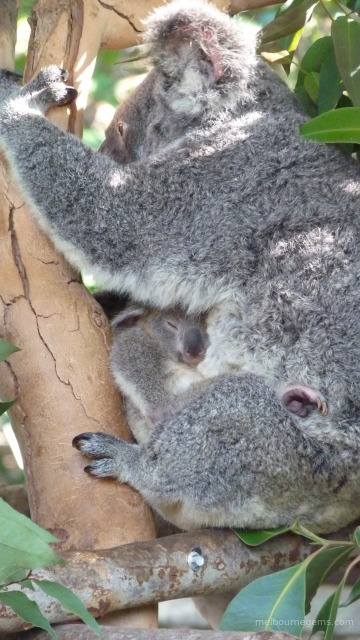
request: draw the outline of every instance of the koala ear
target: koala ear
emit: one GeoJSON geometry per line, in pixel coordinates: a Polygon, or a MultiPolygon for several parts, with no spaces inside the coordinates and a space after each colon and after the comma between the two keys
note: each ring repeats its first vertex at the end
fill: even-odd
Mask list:
{"type": "Polygon", "coordinates": [[[111,327],[119,327],[126,328],[130,327],[134,325],[142,318],[148,313],[145,308],[138,306],[129,306],[116,315],[111,321],[111,327]]]}
{"type": "Polygon", "coordinates": [[[218,47],[217,38],[215,33],[211,27],[201,25],[191,22],[188,23],[184,21],[179,23],[170,31],[166,37],[167,48],[174,53],[180,52],[182,43],[187,42],[191,42],[198,46],[192,52],[195,57],[197,49],[199,58],[206,60],[213,70],[214,78],[215,83],[220,80],[224,72],[224,65],[222,62],[218,47]]]}
{"type": "Polygon", "coordinates": [[[105,291],[99,291],[93,294],[95,298],[102,308],[108,319],[112,321],[115,316],[121,311],[125,309],[126,305],[128,304],[129,298],[126,294],[122,295],[111,291],[103,290],[105,291]]]}
{"type": "Polygon", "coordinates": [[[223,62],[222,62],[216,34],[211,27],[194,23],[182,23],[177,30],[179,39],[183,40],[186,38],[196,41],[199,47],[199,52],[209,63],[212,67],[214,72],[214,81],[217,82],[222,76],[225,70],[223,62]]]}

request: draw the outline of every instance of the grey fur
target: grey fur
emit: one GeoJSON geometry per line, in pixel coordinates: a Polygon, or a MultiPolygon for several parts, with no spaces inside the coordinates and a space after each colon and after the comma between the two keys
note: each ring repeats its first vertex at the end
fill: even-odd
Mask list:
{"type": "Polygon", "coordinates": [[[216,371],[220,375],[178,412],[156,424],[146,445],[129,445],[107,434],[80,436],[74,444],[96,461],[89,466],[93,474],[114,476],[133,485],[158,511],[182,528],[205,526],[272,527],[289,523],[298,515],[303,524],[325,532],[342,526],[360,516],[360,278],[360,194],[359,165],[333,147],[316,145],[301,138],[297,130],[306,118],[290,92],[263,62],[255,59],[255,44],[242,28],[212,8],[193,0],[160,8],[152,20],[149,37],[155,38],[153,83],[144,89],[152,109],[143,108],[133,162],[120,166],[47,122],[42,115],[48,106],[69,96],[53,66],[15,96],[9,96],[9,77],[0,76],[0,142],[39,223],[75,266],[89,268],[106,287],[129,294],[136,300],[162,308],[181,305],[187,313],[210,311],[208,325],[210,344],[201,371],[216,371]],[[280,400],[292,385],[314,389],[327,404],[327,412],[311,410],[306,418],[290,413],[280,400]]]}
{"type": "MultiPolygon", "coordinates": [[[[186,400],[193,387],[204,384],[205,379],[197,370],[197,366],[205,357],[208,341],[204,316],[189,317],[178,309],[163,311],[137,305],[129,302],[124,306],[122,300],[113,295],[113,306],[106,305],[106,312],[111,320],[112,340],[110,362],[116,383],[125,398],[127,421],[134,436],[139,443],[146,442],[155,424],[177,410],[186,400]]],[[[96,298],[101,303],[105,292],[96,298]]],[[[109,299],[108,292],[104,295],[109,299]]]]}

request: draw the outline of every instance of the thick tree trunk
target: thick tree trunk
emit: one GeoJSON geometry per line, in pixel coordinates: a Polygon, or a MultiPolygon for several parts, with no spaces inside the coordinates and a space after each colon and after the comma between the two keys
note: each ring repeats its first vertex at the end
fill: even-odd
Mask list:
{"type": "MultiPolygon", "coordinates": [[[[0,335],[22,349],[2,365],[0,373],[0,396],[5,400],[17,397],[17,403],[10,412],[12,424],[20,444],[24,460],[31,513],[36,522],[54,533],[60,540],[60,550],[105,548],[151,537],[154,533],[151,515],[137,494],[131,488],[106,481],[97,483],[83,472],[84,462],[71,446],[72,438],[81,431],[107,429],[129,440],[130,436],[124,420],[120,400],[108,368],[109,335],[107,322],[98,306],[61,255],[56,253],[52,244],[38,228],[2,164],[0,171],[1,186],[0,191],[0,335]]],[[[96,3],[92,1],[37,0],[26,75],[30,77],[39,67],[55,62],[73,71],[73,80],[79,90],[81,104],[85,101],[97,45],[101,42],[105,21],[93,21],[90,30],[89,21],[96,3]]],[[[122,614],[121,625],[150,627],[156,624],[155,609],[122,614]]],[[[60,109],[56,113],[57,124],[65,128],[81,131],[81,114],[60,109]]],[[[0,23],[9,43],[14,41],[7,6],[2,4],[0,23]]],[[[11,52],[7,51],[0,65],[11,66],[11,52]]],[[[108,12],[113,22],[117,19],[108,12]]]]}

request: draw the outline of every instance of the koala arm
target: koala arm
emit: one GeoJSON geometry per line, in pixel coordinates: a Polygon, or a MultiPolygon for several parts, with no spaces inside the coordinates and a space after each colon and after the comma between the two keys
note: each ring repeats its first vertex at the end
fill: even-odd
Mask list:
{"type": "MultiPolygon", "coordinates": [[[[188,186],[202,169],[197,159],[190,168],[186,156],[179,150],[175,152],[170,172],[168,158],[148,160],[121,167],[106,157],[88,148],[80,141],[46,120],[43,114],[52,103],[65,104],[67,91],[57,67],[49,67],[40,74],[35,81],[0,105],[0,144],[40,226],[76,268],[91,270],[99,282],[111,289],[130,293],[146,302],[151,297],[151,303],[160,306],[173,305],[179,302],[196,311],[207,308],[227,296],[232,279],[228,273],[227,255],[235,252],[228,242],[220,265],[218,257],[212,258],[212,248],[221,231],[221,219],[214,225],[210,217],[212,193],[205,199],[201,188],[189,190],[188,186]]],[[[2,73],[0,84],[4,89],[10,82],[2,73]]],[[[242,234],[233,235],[233,241],[239,245],[242,234]]],[[[241,262],[241,247],[236,246],[241,262]]]]}

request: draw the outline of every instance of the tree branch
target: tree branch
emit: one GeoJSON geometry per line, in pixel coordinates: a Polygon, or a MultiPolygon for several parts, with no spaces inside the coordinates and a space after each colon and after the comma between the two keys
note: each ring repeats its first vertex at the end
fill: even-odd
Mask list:
{"type": "MultiPolygon", "coordinates": [[[[162,629],[156,630],[134,629],[130,630],[122,629],[110,629],[107,627],[102,627],[103,636],[101,640],[298,640],[294,637],[286,633],[266,631],[264,632],[236,632],[204,631],[180,629],[162,629]]],[[[56,628],[60,640],[98,640],[94,633],[82,625],[63,625],[61,629],[56,628]]],[[[48,640],[49,636],[45,631],[34,630],[26,633],[21,636],[21,640],[48,640]]],[[[5,636],[2,640],[14,640],[14,636],[5,636]]]]}
{"type": "MultiPolygon", "coordinates": [[[[73,590],[83,601],[92,614],[98,618],[111,612],[182,597],[205,595],[221,591],[239,590],[258,577],[283,569],[304,559],[313,549],[308,541],[302,537],[289,534],[271,540],[258,547],[250,547],[243,544],[232,531],[220,530],[203,530],[194,532],[178,534],[156,540],[139,542],[110,549],[92,552],[69,552],[62,555],[68,561],[65,567],[55,566],[34,571],[30,577],[58,581],[73,590]],[[195,548],[200,548],[205,563],[197,572],[188,565],[188,555],[195,548]]],[[[67,622],[76,619],[74,615],[61,609],[57,602],[36,588],[35,592],[23,588],[24,593],[36,601],[51,623],[67,622]]],[[[7,607],[0,605],[0,632],[13,632],[25,629],[29,626],[7,607]]],[[[4,591],[12,591],[18,588],[17,584],[8,586],[4,591]]]]}

